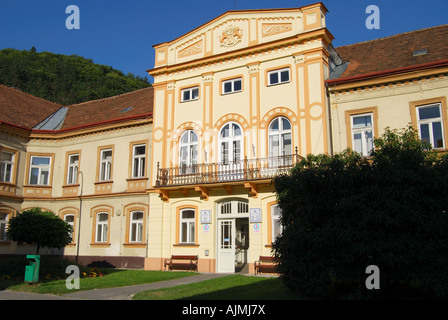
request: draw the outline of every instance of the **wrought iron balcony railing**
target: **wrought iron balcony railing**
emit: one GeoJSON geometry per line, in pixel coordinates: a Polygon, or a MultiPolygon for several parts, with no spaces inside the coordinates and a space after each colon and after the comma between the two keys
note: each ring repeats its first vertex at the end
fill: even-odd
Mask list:
{"type": "Polygon", "coordinates": [[[274,157],[251,159],[246,159],[224,163],[208,163],[196,164],[189,166],[179,166],[168,168],[160,168],[158,162],[157,167],[157,174],[156,187],[173,186],[214,183],[244,181],[262,179],[270,179],[282,173],[287,173],[299,160],[299,156],[296,154],[274,157]]]}

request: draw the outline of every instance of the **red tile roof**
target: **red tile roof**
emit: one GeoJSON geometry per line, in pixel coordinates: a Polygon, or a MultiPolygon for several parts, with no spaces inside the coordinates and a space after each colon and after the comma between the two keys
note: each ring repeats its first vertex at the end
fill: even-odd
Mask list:
{"type": "MultiPolygon", "coordinates": [[[[115,122],[140,117],[148,117],[152,118],[153,104],[153,88],[149,87],[131,92],[107,98],[85,102],[68,107],[68,110],[60,130],[83,127],[115,121],[115,122]]],[[[25,128],[32,129],[64,106],[39,98],[33,96],[16,89],[0,85],[0,122],[4,122],[25,128]]]]}
{"type": "Polygon", "coordinates": [[[448,59],[448,24],[395,35],[370,41],[337,47],[336,50],[344,61],[350,62],[346,70],[338,79],[357,76],[366,74],[404,68],[448,59]],[[428,54],[414,56],[414,52],[420,51],[425,49],[428,54]]]}
{"type": "Polygon", "coordinates": [[[107,98],[90,101],[70,106],[63,124],[61,130],[70,128],[122,119],[128,118],[136,116],[145,115],[152,117],[153,107],[153,87],[149,87],[131,92],[107,98]]]}
{"type": "Polygon", "coordinates": [[[33,96],[16,89],[2,85],[0,85],[0,121],[31,129],[50,115],[62,107],[55,103],[33,96]]]}

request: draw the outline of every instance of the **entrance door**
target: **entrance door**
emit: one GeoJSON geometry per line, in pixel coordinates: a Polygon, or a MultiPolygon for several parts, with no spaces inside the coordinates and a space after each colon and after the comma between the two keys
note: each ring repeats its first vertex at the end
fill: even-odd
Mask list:
{"type": "Polygon", "coordinates": [[[235,273],[235,219],[219,219],[218,222],[218,261],[217,272],[224,273],[235,273]]]}

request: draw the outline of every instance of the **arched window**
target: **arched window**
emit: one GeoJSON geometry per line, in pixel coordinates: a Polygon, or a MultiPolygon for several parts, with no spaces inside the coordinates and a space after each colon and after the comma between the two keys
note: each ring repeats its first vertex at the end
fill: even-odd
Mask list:
{"type": "Polygon", "coordinates": [[[181,174],[187,174],[195,172],[195,168],[198,162],[198,137],[196,133],[192,130],[188,130],[183,133],[180,139],[179,150],[179,157],[180,157],[179,161],[181,170],[181,174]]]}
{"type": "Polygon", "coordinates": [[[144,215],[142,211],[133,211],[131,212],[130,223],[130,231],[129,235],[130,237],[129,241],[132,242],[142,242],[143,240],[143,219],[144,215]]]}
{"type": "Polygon", "coordinates": [[[96,242],[108,242],[108,220],[109,216],[108,213],[102,212],[101,212],[97,214],[97,218],[96,225],[97,226],[96,231],[96,237],[95,235],[96,242]]]}
{"type": "Polygon", "coordinates": [[[179,229],[180,235],[180,243],[195,243],[195,227],[196,229],[195,215],[196,213],[194,209],[193,209],[187,208],[189,209],[182,209],[180,212],[180,231],[179,229]]]}
{"type": "Polygon", "coordinates": [[[242,151],[243,139],[243,132],[240,126],[235,122],[229,122],[223,126],[220,132],[219,137],[219,162],[222,164],[226,164],[239,162],[243,157],[242,151]]]}
{"type": "Polygon", "coordinates": [[[281,116],[274,119],[271,123],[269,127],[269,157],[276,157],[287,156],[292,154],[292,137],[291,122],[286,118],[281,116]]]}
{"type": "Polygon", "coordinates": [[[65,214],[64,217],[64,221],[72,227],[72,231],[69,234],[71,238],[71,242],[74,242],[73,235],[74,237],[74,229],[75,215],[70,213],[71,214],[65,214]]]}

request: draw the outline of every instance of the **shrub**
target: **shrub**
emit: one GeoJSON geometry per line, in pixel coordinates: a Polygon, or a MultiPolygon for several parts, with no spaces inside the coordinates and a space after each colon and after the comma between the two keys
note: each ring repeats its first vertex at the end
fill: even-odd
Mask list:
{"type": "Polygon", "coordinates": [[[334,297],[341,294],[356,293],[359,298],[376,296],[385,297],[404,288],[417,288],[419,293],[440,298],[448,297],[446,266],[448,262],[448,164],[447,157],[428,150],[428,146],[418,139],[418,135],[411,127],[401,132],[387,130],[381,138],[375,140],[376,149],[369,160],[349,150],[334,156],[323,155],[309,156],[298,164],[290,174],[277,177],[274,181],[282,216],[283,233],[273,244],[274,253],[279,263],[278,271],[287,286],[308,295],[319,297],[334,297]],[[368,265],[379,266],[381,283],[380,290],[367,290],[365,286],[367,275],[365,271],[368,265]]]}

